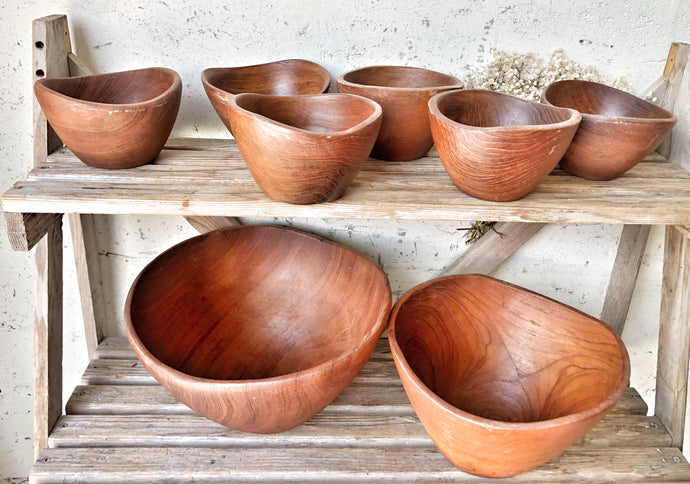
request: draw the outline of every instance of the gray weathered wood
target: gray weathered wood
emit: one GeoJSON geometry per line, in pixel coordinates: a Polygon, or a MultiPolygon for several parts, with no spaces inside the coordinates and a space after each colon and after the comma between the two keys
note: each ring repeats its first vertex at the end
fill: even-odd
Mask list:
{"type": "Polygon", "coordinates": [[[48,436],[55,423],[62,413],[62,360],[63,310],[62,263],[62,231],[60,223],[49,229],[47,235],[36,245],[34,257],[35,262],[34,311],[34,416],[34,457],[47,446],[48,436]]]}
{"type": "Polygon", "coordinates": [[[690,150],[687,146],[690,142],[690,109],[688,99],[690,99],[690,88],[688,80],[690,66],[688,60],[690,53],[690,44],[680,43],[673,43],[669,51],[663,77],[669,80],[659,104],[676,115],[678,122],[669,135],[658,147],[658,151],[672,161],[679,164],[685,168],[690,170],[690,150]]]}
{"type": "Polygon", "coordinates": [[[608,324],[620,335],[623,331],[639,270],[645,250],[650,229],[650,225],[625,225],[622,230],[616,256],[607,288],[600,319],[608,324]]]}
{"type": "Polygon", "coordinates": [[[4,212],[8,237],[10,242],[10,246],[13,250],[20,251],[29,251],[44,237],[50,228],[62,221],[62,214],[43,213],[39,214],[33,213],[4,212]]]}
{"type": "MultiPolygon", "coordinates": [[[[392,482],[436,481],[449,482],[487,482],[483,479],[461,472],[450,464],[435,448],[401,447],[379,451],[369,448],[289,448],[246,448],[229,451],[225,448],[169,448],[136,449],[138,448],[48,449],[40,456],[31,474],[32,483],[67,481],[92,482],[188,482],[192,480],[203,482],[259,481],[266,482],[323,482],[327,481],[392,482]]],[[[555,459],[534,470],[516,477],[513,482],[610,482],[687,482],[690,467],[678,449],[649,447],[639,448],[597,448],[587,449],[571,448],[555,459]]]]}
{"type": "Polygon", "coordinates": [[[655,413],[671,433],[674,446],[681,446],[683,441],[688,389],[688,366],[690,359],[690,278],[690,229],[686,227],[671,227],[666,228],[662,286],[660,324],[655,402],[655,413]]]}
{"type": "Polygon", "coordinates": [[[536,223],[522,223],[509,222],[505,223],[498,223],[478,240],[471,245],[457,258],[446,266],[439,276],[455,274],[465,274],[472,273],[489,274],[493,271],[542,228],[546,224],[536,223]]]}

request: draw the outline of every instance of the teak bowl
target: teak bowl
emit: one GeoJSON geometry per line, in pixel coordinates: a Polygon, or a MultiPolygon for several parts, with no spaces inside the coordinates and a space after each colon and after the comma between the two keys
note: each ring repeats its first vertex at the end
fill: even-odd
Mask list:
{"type": "Polygon", "coordinates": [[[380,104],[383,110],[383,119],[380,132],[371,154],[375,158],[394,161],[404,161],[417,159],[426,155],[433,145],[429,124],[427,103],[430,98],[438,93],[456,89],[462,89],[463,83],[456,77],[421,68],[398,66],[373,66],[356,69],[345,73],[336,78],[338,92],[362,95],[380,104]]]}
{"type": "Polygon", "coordinates": [[[453,183],[462,191],[475,197],[491,201],[512,201],[522,198],[532,191],[555,167],[571,142],[581,118],[576,110],[548,106],[501,93],[487,90],[459,90],[440,94],[429,100],[429,115],[433,137],[440,158],[453,183]]]}
{"type": "Polygon", "coordinates": [[[161,151],[171,132],[179,109],[182,86],[179,76],[175,71],[164,68],[148,68],[129,71],[79,77],[39,79],[34,86],[35,94],[48,121],[65,145],[82,161],[89,166],[114,169],[136,167],[152,161],[161,151]]]}
{"type": "Polygon", "coordinates": [[[633,167],[655,149],[676,123],[676,117],[664,109],[623,91],[595,82],[575,80],[566,80],[552,83],[543,91],[541,99],[544,104],[575,109],[582,113],[582,121],[574,138],[561,163],[562,168],[572,174],[594,180],[610,180],[618,177],[633,167]]]}
{"type": "Polygon", "coordinates": [[[138,358],[150,373],[177,398],[199,414],[234,429],[258,433],[272,433],[287,430],[314,416],[339,394],[353,379],[369,357],[382,333],[390,310],[391,294],[386,275],[372,263],[351,251],[319,238],[286,228],[259,225],[222,229],[184,241],[158,256],[139,275],[130,290],[125,304],[124,323],[127,336],[138,358]]]}
{"type": "Polygon", "coordinates": [[[211,103],[228,130],[232,131],[229,121],[227,105],[234,94],[249,93],[275,95],[294,95],[317,94],[326,92],[330,85],[330,73],[323,67],[316,63],[301,59],[290,59],[256,65],[233,67],[209,68],[204,70],[201,75],[202,84],[211,103]]]}
{"type": "Polygon", "coordinates": [[[600,420],[615,403],[628,385],[630,368],[627,352],[619,337],[605,324],[576,310],[530,291],[482,275],[464,275],[440,278],[416,286],[398,300],[391,313],[388,332],[392,354],[406,392],[422,424],[440,451],[460,470],[484,477],[508,477],[527,471],[555,457],[580,438],[600,420]]]}
{"type": "Polygon", "coordinates": [[[245,93],[235,96],[229,101],[229,116],[237,145],[254,179],[265,194],[276,200],[296,204],[311,204],[332,201],[342,196],[365,162],[378,134],[381,121],[381,108],[375,103],[363,97],[341,94],[331,94],[288,96],[272,96],[245,93]]]}

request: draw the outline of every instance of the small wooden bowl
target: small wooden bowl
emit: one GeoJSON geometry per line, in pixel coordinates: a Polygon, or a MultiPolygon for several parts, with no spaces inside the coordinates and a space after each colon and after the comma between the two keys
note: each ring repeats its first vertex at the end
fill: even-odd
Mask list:
{"type": "Polygon", "coordinates": [[[676,123],[677,119],[673,114],[658,106],[623,91],[595,82],[576,80],[566,80],[552,83],[542,93],[541,100],[544,104],[575,109],[582,113],[582,120],[575,136],[561,163],[562,168],[572,174],[592,180],[610,180],[618,177],[633,167],[655,149],[676,123]]]}
{"type": "Polygon", "coordinates": [[[460,470],[484,477],[508,477],[527,471],[555,457],[579,439],[601,419],[620,397],[628,384],[630,368],[627,352],[619,337],[605,324],[576,310],[540,295],[486,276],[464,275],[440,278],[416,286],[397,301],[389,320],[389,340],[395,363],[407,394],[424,427],[440,451],[460,470]]]}
{"type": "Polygon", "coordinates": [[[574,110],[554,107],[532,102],[502,93],[485,90],[461,90],[438,94],[429,101],[429,114],[433,138],[442,163],[455,185],[465,193],[488,201],[512,201],[522,198],[532,191],[554,168],[571,142],[581,118],[580,114],[574,110]]]}
{"type": "Polygon", "coordinates": [[[463,83],[456,77],[421,68],[397,66],[372,66],[353,70],[339,76],[336,81],[338,92],[361,95],[377,102],[383,108],[383,119],[380,133],[370,156],[380,159],[395,161],[404,161],[417,159],[426,155],[433,145],[429,124],[427,102],[433,95],[450,90],[462,89],[463,83]]]}
{"type": "Polygon", "coordinates": [[[215,110],[227,128],[232,133],[229,119],[227,106],[233,95],[244,93],[250,93],[274,95],[294,95],[317,94],[326,92],[330,85],[330,73],[317,63],[301,59],[290,59],[256,65],[225,68],[209,68],[204,70],[201,75],[202,83],[209,99],[215,110]]]}
{"type": "Polygon", "coordinates": [[[124,323],[127,336],[137,356],[149,372],[177,398],[199,414],[234,429],[258,433],[272,433],[287,430],[314,416],[339,394],[353,379],[367,360],[384,330],[391,303],[391,294],[386,275],[372,263],[351,251],[319,238],[286,228],[256,225],[222,229],[182,242],[160,255],[143,270],[131,287],[125,304],[124,323]]]}
{"type": "Polygon", "coordinates": [[[381,121],[381,108],[371,100],[357,96],[341,94],[330,94],[287,96],[273,96],[247,93],[234,96],[228,104],[228,112],[237,145],[254,179],[265,194],[276,200],[296,204],[311,204],[332,201],[342,196],[365,162],[377,136],[381,121]]]}
{"type": "Polygon", "coordinates": [[[175,71],[164,68],[149,68],[129,71],[80,77],[58,78],[47,78],[36,81],[34,91],[47,120],[64,143],[79,159],[89,166],[114,169],[136,167],[150,162],[160,153],[173,127],[179,109],[182,86],[179,76],[175,71]]]}

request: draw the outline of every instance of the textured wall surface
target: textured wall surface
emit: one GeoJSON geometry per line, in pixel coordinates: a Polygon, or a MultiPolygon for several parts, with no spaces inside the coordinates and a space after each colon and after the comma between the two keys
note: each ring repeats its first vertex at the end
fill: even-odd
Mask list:
{"type": "MultiPolygon", "coordinates": [[[[552,0],[425,1],[381,0],[324,3],[316,0],[230,2],[214,0],[176,2],[157,0],[71,2],[63,0],[6,0],[0,4],[0,144],[0,190],[4,191],[31,166],[31,20],[48,14],[66,13],[72,28],[74,50],[96,73],[163,64],[180,72],[184,85],[183,103],[175,130],[176,135],[228,137],[203,92],[198,75],[205,67],[249,64],[300,56],[323,64],[334,77],[348,69],[371,64],[398,64],[428,67],[463,77],[468,70],[480,68],[494,48],[547,55],[558,46],[577,62],[594,65],[610,76],[626,75],[639,94],[661,74],[671,40],[689,41],[687,27],[690,23],[690,4],[684,0],[658,2],[651,0],[602,0],[583,2],[556,2],[552,0]]],[[[0,354],[0,478],[25,476],[31,464],[32,333],[31,322],[31,255],[10,252],[4,226],[0,223],[0,339],[5,343],[0,354]]],[[[546,227],[494,274],[598,316],[620,233],[620,226],[553,226],[546,227]]],[[[278,220],[327,236],[365,254],[388,271],[396,295],[439,272],[451,257],[465,250],[462,231],[471,221],[448,223],[334,220],[278,220]]],[[[180,217],[99,217],[97,221],[104,288],[108,291],[106,323],[109,334],[121,334],[120,315],[125,294],[136,273],[161,250],[195,233],[180,217]]],[[[653,229],[624,337],[633,361],[633,384],[649,398],[653,392],[663,230],[653,229]]],[[[71,252],[66,245],[65,395],[70,394],[86,363],[71,252]]]]}

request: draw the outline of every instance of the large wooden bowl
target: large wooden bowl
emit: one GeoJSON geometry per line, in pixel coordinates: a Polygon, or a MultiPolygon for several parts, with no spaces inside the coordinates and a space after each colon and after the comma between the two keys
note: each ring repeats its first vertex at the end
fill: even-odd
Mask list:
{"type": "Polygon", "coordinates": [[[316,63],[301,59],[290,59],[255,65],[235,67],[209,68],[204,70],[201,75],[202,83],[209,99],[215,110],[227,128],[232,133],[227,107],[233,95],[244,93],[250,93],[274,95],[295,95],[318,94],[326,92],[330,85],[330,73],[323,67],[316,63]]]}
{"type": "Polygon", "coordinates": [[[574,138],[561,163],[562,167],[570,173],[593,180],[610,180],[620,176],[646,157],[665,137],[677,121],[675,116],[664,109],[633,95],[599,83],[577,80],[566,80],[552,83],[543,91],[541,101],[546,104],[575,109],[582,113],[582,121],[574,138]]]}
{"type": "Polygon", "coordinates": [[[178,399],[203,416],[234,429],[258,433],[275,433],[294,427],[318,413],[347,386],[365,363],[384,329],[391,304],[391,294],[386,275],[372,263],[353,252],[319,238],[290,229],[268,226],[246,226],[219,230],[190,239],[166,251],[149,264],[136,279],[127,297],[124,316],[126,334],[139,359],[150,373],[178,399]]]}
{"type": "Polygon", "coordinates": [[[543,180],[556,165],[570,144],[581,118],[580,114],[574,110],[554,107],[532,102],[505,94],[486,90],[460,90],[438,94],[429,101],[429,114],[433,138],[442,163],[455,185],[463,192],[482,199],[493,201],[513,201],[526,196],[543,180]]]}
{"type": "Polygon", "coordinates": [[[602,322],[564,305],[532,292],[486,276],[466,275],[441,278],[416,286],[397,301],[389,320],[389,340],[395,363],[410,401],[426,430],[438,448],[454,465],[467,472],[486,477],[508,477],[527,471],[555,457],[580,438],[604,416],[622,394],[629,381],[629,361],[624,345],[612,330],[602,322]]]}
{"type": "Polygon", "coordinates": [[[173,127],[179,109],[182,86],[179,76],[175,71],[164,68],[149,68],[123,72],[68,78],[47,78],[36,81],[34,91],[47,120],[64,143],[85,164],[100,168],[129,168],[145,164],[153,160],[161,151],[173,127]]]}
{"type": "Polygon", "coordinates": [[[433,145],[429,124],[427,103],[430,98],[438,93],[456,89],[462,89],[463,83],[455,77],[426,69],[400,66],[373,66],[356,69],[345,73],[336,78],[338,92],[356,94],[369,98],[380,104],[383,109],[383,119],[380,132],[371,154],[374,158],[396,161],[404,161],[417,159],[426,155],[433,145]]]}
{"type": "Polygon", "coordinates": [[[377,136],[381,121],[381,108],[375,103],[363,97],[341,94],[330,94],[287,96],[272,96],[246,93],[235,96],[229,101],[229,115],[237,145],[252,175],[264,193],[275,200],[296,204],[310,204],[331,201],[342,196],[365,162],[377,136]]]}

